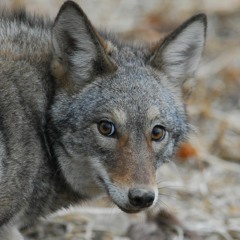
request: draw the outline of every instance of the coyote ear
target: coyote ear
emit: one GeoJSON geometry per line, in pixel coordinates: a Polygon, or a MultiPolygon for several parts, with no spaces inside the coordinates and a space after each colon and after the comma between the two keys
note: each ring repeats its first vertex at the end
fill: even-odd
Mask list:
{"type": "Polygon", "coordinates": [[[109,48],[108,43],[97,33],[85,14],[77,4],[71,1],[67,1],[62,6],[55,20],[52,31],[52,46],[53,50],[52,73],[55,78],[60,81],[61,85],[68,86],[79,85],[81,87],[90,82],[96,75],[110,73],[116,70],[116,66],[110,58],[108,54],[109,48]]]}
{"type": "Polygon", "coordinates": [[[154,48],[154,52],[150,59],[150,63],[153,67],[158,69],[166,73],[170,80],[174,85],[181,86],[186,79],[193,76],[197,68],[200,61],[201,56],[205,41],[206,34],[206,30],[207,22],[205,14],[200,14],[195,16],[194,16],[188,20],[164,39],[162,43],[154,48]]]}

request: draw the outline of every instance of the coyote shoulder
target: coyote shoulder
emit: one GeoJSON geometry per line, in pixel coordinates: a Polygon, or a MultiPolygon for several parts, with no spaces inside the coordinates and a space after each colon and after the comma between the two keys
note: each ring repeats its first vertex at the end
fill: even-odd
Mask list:
{"type": "Polygon", "coordinates": [[[119,208],[128,213],[135,213],[153,206],[158,201],[158,191],[155,171],[165,162],[171,159],[177,146],[185,137],[189,129],[183,100],[181,94],[184,81],[193,76],[199,63],[204,45],[206,30],[206,15],[200,14],[192,17],[167,36],[164,40],[154,44],[139,47],[129,43],[119,43],[116,37],[96,30],[80,7],[72,1],[67,1],[62,6],[54,22],[44,20],[37,17],[32,17],[23,12],[4,14],[0,17],[0,172],[0,239],[23,239],[17,229],[32,223],[36,219],[58,209],[105,193],[119,208]]]}

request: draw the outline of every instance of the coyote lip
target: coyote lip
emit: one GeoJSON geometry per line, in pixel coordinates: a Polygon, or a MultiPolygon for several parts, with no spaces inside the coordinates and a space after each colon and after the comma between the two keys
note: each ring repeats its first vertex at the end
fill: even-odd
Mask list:
{"type": "Polygon", "coordinates": [[[107,185],[102,177],[99,175],[97,178],[103,186],[107,189],[107,185]]]}
{"type": "Polygon", "coordinates": [[[107,185],[104,180],[101,176],[98,176],[97,179],[99,180],[106,190],[108,195],[111,199],[116,205],[116,206],[124,212],[129,214],[133,214],[138,213],[144,209],[135,209],[125,208],[121,206],[113,200],[109,192],[107,185]]]}
{"type": "Polygon", "coordinates": [[[123,208],[117,205],[121,210],[129,214],[134,214],[138,213],[143,209],[129,209],[123,208]]]}
{"type": "Polygon", "coordinates": [[[98,174],[97,178],[101,184],[105,189],[108,195],[111,197],[106,183],[103,178],[99,175],[98,174]]]}

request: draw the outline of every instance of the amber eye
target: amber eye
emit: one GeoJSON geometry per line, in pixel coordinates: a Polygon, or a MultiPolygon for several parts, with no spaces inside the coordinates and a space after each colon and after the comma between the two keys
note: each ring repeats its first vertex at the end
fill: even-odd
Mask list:
{"type": "Polygon", "coordinates": [[[164,127],[160,125],[156,125],[153,129],[151,135],[153,141],[161,141],[165,138],[166,132],[165,128],[164,127]]]}
{"type": "Polygon", "coordinates": [[[98,123],[98,129],[101,134],[105,136],[108,136],[109,137],[114,135],[116,131],[114,124],[108,121],[102,121],[98,123]]]}

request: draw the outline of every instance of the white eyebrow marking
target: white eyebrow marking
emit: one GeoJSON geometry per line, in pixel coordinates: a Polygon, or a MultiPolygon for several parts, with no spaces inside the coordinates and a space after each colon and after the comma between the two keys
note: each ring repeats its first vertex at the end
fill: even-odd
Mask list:
{"type": "Polygon", "coordinates": [[[160,116],[160,114],[159,109],[155,106],[153,106],[149,108],[147,112],[147,117],[150,121],[155,119],[156,118],[160,116]]]}
{"type": "Polygon", "coordinates": [[[121,109],[114,109],[112,114],[113,114],[114,119],[116,119],[116,120],[119,124],[124,125],[126,123],[127,119],[126,113],[121,109]]]}

